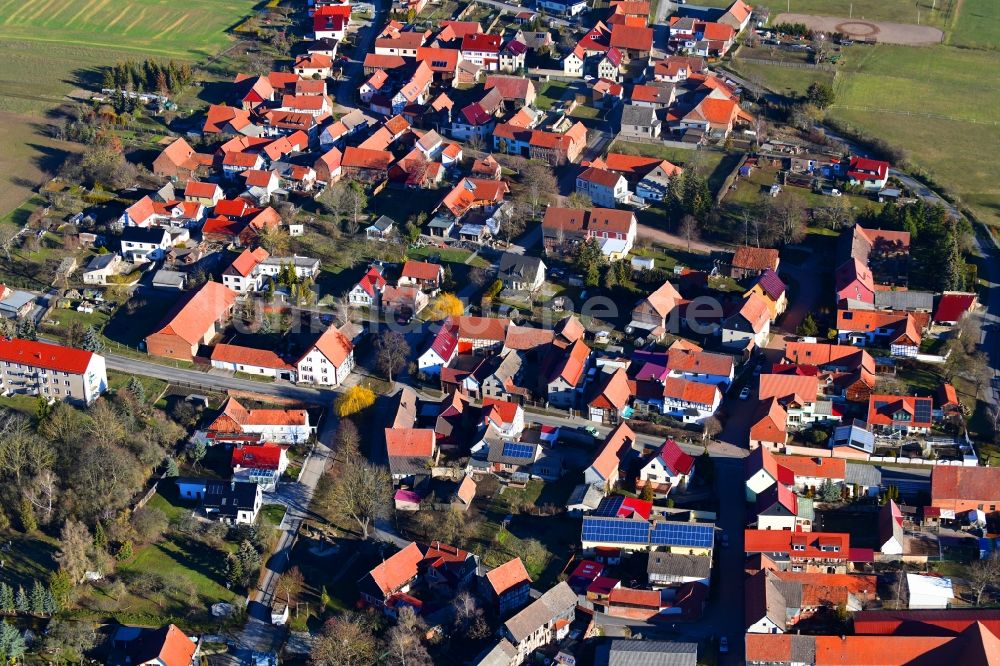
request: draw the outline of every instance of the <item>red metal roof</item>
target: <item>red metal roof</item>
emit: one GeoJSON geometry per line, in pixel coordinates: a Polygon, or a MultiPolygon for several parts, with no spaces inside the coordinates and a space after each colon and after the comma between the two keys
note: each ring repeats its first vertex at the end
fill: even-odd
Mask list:
{"type": "Polygon", "coordinates": [[[231,463],[234,468],[238,466],[243,468],[276,470],[279,468],[283,450],[279,445],[269,443],[261,445],[250,445],[234,448],[231,463]]]}
{"type": "Polygon", "coordinates": [[[71,374],[84,374],[94,354],[88,351],[52,344],[15,338],[0,338],[0,360],[63,372],[71,374]]]}

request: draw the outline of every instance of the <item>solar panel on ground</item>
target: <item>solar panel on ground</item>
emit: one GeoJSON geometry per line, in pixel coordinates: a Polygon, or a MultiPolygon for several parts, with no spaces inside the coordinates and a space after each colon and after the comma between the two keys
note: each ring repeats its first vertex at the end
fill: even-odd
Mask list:
{"type": "Polygon", "coordinates": [[[628,519],[584,517],[582,531],[582,541],[588,542],[611,543],[648,543],[650,527],[647,522],[628,519]]]}
{"type": "Polygon", "coordinates": [[[661,522],[653,525],[650,541],[654,545],[660,545],[705,548],[709,548],[713,545],[714,526],[706,525],[666,522],[661,522]]]}
{"type": "Polygon", "coordinates": [[[533,458],[534,450],[534,446],[530,444],[524,444],[509,442],[505,442],[503,445],[502,453],[504,457],[527,459],[533,458]]]}

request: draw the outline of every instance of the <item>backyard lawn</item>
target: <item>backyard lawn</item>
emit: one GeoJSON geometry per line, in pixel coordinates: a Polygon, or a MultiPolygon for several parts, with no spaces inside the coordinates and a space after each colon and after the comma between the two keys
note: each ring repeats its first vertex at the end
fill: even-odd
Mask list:
{"type": "Polygon", "coordinates": [[[47,581],[50,574],[56,567],[55,558],[58,548],[57,540],[42,534],[27,535],[15,532],[0,532],[0,560],[3,564],[0,568],[0,581],[15,587],[22,584],[27,588],[32,580],[47,581]]]}
{"type": "Polygon", "coordinates": [[[564,83],[558,82],[547,82],[541,84],[537,90],[535,105],[538,109],[544,110],[548,110],[559,103],[570,90],[570,86],[564,83]]]}

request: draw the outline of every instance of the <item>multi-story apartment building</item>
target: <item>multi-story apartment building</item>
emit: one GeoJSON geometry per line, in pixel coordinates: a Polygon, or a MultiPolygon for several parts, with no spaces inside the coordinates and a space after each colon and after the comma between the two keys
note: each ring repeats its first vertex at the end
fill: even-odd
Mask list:
{"type": "Polygon", "coordinates": [[[90,404],[108,389],[105,360],[103,356],[88,351],[35,341],[14,338],[0,340],[0,389],[5,395],[16,394],[37,395],[51,401],[64,400],[76,403],[90,404]]]}

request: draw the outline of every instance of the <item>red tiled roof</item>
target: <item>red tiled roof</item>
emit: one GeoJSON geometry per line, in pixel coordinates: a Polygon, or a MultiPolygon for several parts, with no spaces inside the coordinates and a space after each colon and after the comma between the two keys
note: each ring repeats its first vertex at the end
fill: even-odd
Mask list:
{"type": "Polygon", "coordinates": [[[946,292],[939,298],[937,308],[934,314],[934,321],[941,322],[957,322],[968,310],[974,306],[977,300],[977,295],[970,293],[946,292]]]}
{"type": "Polygon", "coordinates": [[[520,407],[515,403],[504,400],[488,398],[483,400],[483,418],[484,422],[489,421],[501,426],[512,424],[515,420],[520,407]]]}
{"type": "Polygon", "coordinates": [[[223,315],[231,309],[236,299],[236,293],[221,284],[209,281],[203,285],[186,300],[176,306],[164,321],[152,333],[157,334],[174,334],[192,345],[199,344],[206,334],[223,315]]]}
{"type": "Polygon", "coordinates": [[[64,346],[17,338],[0,338],[0,360],[11,363],[17,363],[76,375],[83,374],[89,365],[94,354],[91,352],[64,346]]]}
{"type": "Polygon", "coordinates": [[[388,595],[416,576],[418,571],[418,564],[422,561],[424,556],[417,544],[411,542],[405,548],[388,558],[371,570],[369,574],[375,583],[384,595],[388,595]]]}
{"type": "Polygon", "coordinates": [[[649,52],[652,48],[653,40],[653,29],[648,27],[622,25],[612,25],[610,41],[610,46],[620,49],[624,49],[649,52]]]}
{"type": "Polygon", "coordinates": [[[322,353],[334,367],[340,368],[350,355],[353,349],[353,345],[349,339],[338,329],[334,326],[329,326],[314,343],[313,347],[322,353]]]}
{"type": "Polygon", "coordinates": [[[442,203],[454,217],[460,217],[474,207],[482,207],[497,204],[503,201],[509,190],[508,184],[504,180],[483,179],[463,177],[461,181],[444,197],[442,203]]]}
{"type": "Polygon", "coordinates": [[[802,456],[776,455],[775,460],[781,466],[789,470],[796,476],[819,478],[825,478],[842,481],[845,477],[846,461],[840,458],[818,458],[802,456]]]}
{"type": "Polygon", "coordinates": [[[384,433],[389,457],[419,457],[430,458],[434,455],[435,433],[433,429],[416,429],[412,428],[394,429],[387,428],[384,433]]]}
{"type": "Polygon", "coordinates": [[[1000,467],[967,467],[938,465],[933,468],[931,480],[931,490],[932,504],[943,501],[954,500],[961,500],[986,504],[1000,504],[1000,467]]]}
{"type": "Polygon", "coordinates": [[[761,248],[749,246],[741,246],[735,253],[732,261],[732,265],[738,268],[750,270],[758,270],[762,271],[766,269],[777,270],[779,262],[779,250],[770,248],[761,248]]]}
{"type": "Polygon", "coordinates": [[[185,197],[208,198],[213,198],[219,190],[218,184],[196,181],[191,180],[186,184],[184,192],[185,197]]]}
{"type": "Polygon", "coordinates": [[[675,441],[671,439],[667,439],[661,448],[658,455],[669,469],[676,474],[681,474],[686,475],[690,473],[693,467],[695,461],[694,457],[684,452],[675,441]]]}
{"type": "Polygon", "coordinates": [[[718,394],[718,389],[716,385],[673,377],[668,377],[664,383],[663,393],[664,397],[702,405],[713,405],[718,394]]]}
{"type": "MultiPolygon", "coordinates": [[[[787,413],[776,398],[771,397],[761,400],[756,409],[753,424],[750,431],[750,439],[754,441],[773,443],[784,445],[787,440],[787,413]]],[[[775,479],[775,474],[769,470],[770,475],[775,479]]],[[[778,472],[784,468],[778,468],[778,472]]]]}
{"type": "Polygon", "coordinates": [[[240,467],[245,468],[279,470],[283,447],[276,444],[268,443],[261,445],[246,445],[234,448],[231,461],[232,467],[240,467]]]}
{"type": "Polygon", "coordinates": [[[503,342],[506,336],[506,331],[511,323],[509,319],[502,319],[464,315],[457,318],[455,322],[459,339],[483,340],[503,342]]]}
{"type": "Polygon", "coordinates": [[[901,411],[908,415],[906,422],[909,427],[917,427],[930,428],[933,422],[933,399],[928,397],[902,396],[879,394],[872,394],[869,399],[869,404],[867,421],[869,425],[892,426],[896,421],[894,415],[901,411]],[[917,412],[918,404],[925,406],[927,413],[927,420],[918,421],[917,412]]]}
{"type": "Polygon", "coordinates": [[[854,614],[853,621],[855,634],[888,636],[892,635],[921,635],[954,636],[964,631],[972,624],[981,623],[994,633],[1000,633],[1000,609],[961,609],[951,608],[946,610],[876,610],[860,611],[854,614]]]}
{"type": "Polygon", "coordinates": [[[606,438],[600,451],[590,466],[606,480],[610,479],[621,461],[621,454],[631,447],[632,443],[636,441],[636,435],[626,423],[621,423],[606,438]]]}
{"type": "Polygon", "coordinates": [[[588,405],[599,408],[621,410],[627,406],[632,394],[625,368],[618,368],[606,378],[588,405]]]}
{"type": "Polygon", "coordinates": [[[849,533],[795,532],[785,530],[762,530],[746,529],[744,538],[746,553],[783,553],[799,558],[816,558],[847,561],[849,546],[849,533]],[[820,544],[837,546],[838,550],[822,551],[820,544]],[[793,544],[804,546],[804,550],[793,550],[793,544]]]}
{"type": "Polygon", "coordinates": [[[814,376],[760,374],[758,398],[762,400],[773,397],[781,401],[794,400],[801,403],[810,403],[816,400],[819,386],[818,379],[814,376]]]}
{"type": "Polygon", "coordinates": [[[497,35],[478,33],[465,34],[462,39],[461,52],[472,52],[499,53],[501,42],[501,37],[497,35]]]}
{"type": "Polygon", "coordinates": [[[667,368],[673,371],[679,372],[705,374],[717,376],[729,376],[733,373],[734,362],[731,356],[702,351],[688,351],[681,349],[670,349],[667,354],[667,368]]]}
{"type": "Polygon", "coordinates": [[[410,260],[405,262],[402,270],[401,277],[422,280],[439,280],[442,268],[439,264],[435,264],[419,261],[410,260]]]}
{"type": "Polygon", "coordinates": [[[213,348],[211,360],[214,361],[281,370],[292,370],[292,367],[273,351],[220,343],[213,348]]]}
{"type": "Polygon", "coordinates": [[[607,170],[590,167],[586,169],[576,177],[577,179],[592,183],[607,188],[614,188],[623,177],[620,175],[607,170]]]}
{"type": "Polygon", "coordinates": [[[393,154],[390,152],[379,150],[372,150],[354,147],[347,147],[344,151],[342,159],[342,167],[365,169],[386,170],[392,163],[394,159],[393,154]]]}
{"type": "Polygon", "coordinates": [[[521,559],[517,557],[487,572],[486,577],[495,594],[499,596],[508,591],[512,588],[523,583],[530,583],[531,579],[521,559]]]}
{"type": "Polygon", "coordinates": [[[495,88],[502,96],[504,100],[526,100],[530,95],[534,93],[534,85],[531,80],[521,77],[497,75],[487,76],[484,86],[484,90],[488,91],[495,88]]]}
{"type": "Polygon", "coordinates": [[[255,267],[270,256],[268,252],[263,248],[257,248],[253,250],[244,249],[238,257],[234,260],[230,266],[231,269],[240,275],[245,277],[251,274],[255,267]]]}
{"type": "Polygon", "coordinates": [[[571,386],[577,386],[582,378],[591,351],[582,338],[576,340],[568,350],[563,352],[562,356],[552,372],[549,382],[553,381],[558,377],[571,386]]]}
{"type": "Polygon", "coordinates": [[[619,587],[612,590],[607,598],[610,605],[642,606],[642,607],[659,609],[663,607],[660,590],[643,590],[624,588],[619,587]]]}

